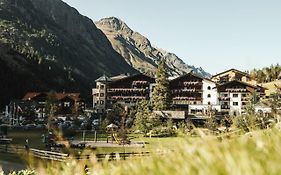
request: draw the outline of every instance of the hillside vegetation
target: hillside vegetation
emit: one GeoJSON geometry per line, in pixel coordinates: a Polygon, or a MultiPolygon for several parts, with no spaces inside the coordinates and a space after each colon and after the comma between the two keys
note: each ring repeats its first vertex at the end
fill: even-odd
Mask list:
{"type": "Polygon", "coordinates": [[[250,72],[250,75],[260,83],[266,83],[281,79],[281,67],[278,63],[277,65],[272,65],[269,67],[265,67],[261,69],[255,69],[250,72]]]}
{"type": "Polygon", "coordinates": [[[114,75],[121,73],[137,73],[137,71],[128,64],[121,55],[114,50],[106,37],[95,25],[90,19],[82,15],[76,10],[60,0],[0,0],[0,73],[1,81],[0,91],[1,95],[0,104],[0,108],[14,98],[22,98],[27,91],[37,91],[35,90],[48,91],[52,90],[61,91],[71,91],[80,92],[85,96],[90,96],[91,90],[94,84],[94,80],[103,74],[114,75]]]}

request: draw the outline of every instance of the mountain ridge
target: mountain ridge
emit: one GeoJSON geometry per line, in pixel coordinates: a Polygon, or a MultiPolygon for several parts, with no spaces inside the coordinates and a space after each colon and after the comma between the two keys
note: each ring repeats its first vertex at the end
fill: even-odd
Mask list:
{"type": "Polygon", "coordinates": [[[188,65],[181,59],[175,54],[159,48],[151,44],[150,40],[138,32],[133,31],[126,23],[118,18],[114,17],[108,17],[95,22],[96,26],[101,30],[102,30],[109,40],[116,51],[124,57],[128,64],[132,65],[136,69],[143,73],[154,75],[156,71],[157,66],[157,62],[162,59],[165,59],[167,64],[170,76],[175,76],[184,74],[192,71],[196,73],[205,77],[211,76],[201,68],[197,68],[193,66],[188,65]]]}
{"type": "Polygon", "coordinates": [[[111,75],[115,75],[126,72],[131,73],[138,73],[138,71],[128,65],[124,58],[113,49],[106,36],[97,28],[92,20],[82,15],[75,9],[60,0],[0,0],[0,48],[2,53],[0,57],[1,67],[6,69],[2,71],[0,76],[3,82],[8,82],[9,88],[0,86],[1,95],[0,106],[7,104],[12,98],[20,98],[28,91],[46,91],[50,90],[61,91],[70,91],[81,92],[84,97],[91,98],[91,89],[94,85],[94,80],[103,74],[111,75]],[[24,82],[21,89],[21,84],[17,83],[17,79],[24,82]],[[13,82],[9,81],[9,77],[16,77],[13,82]]]}

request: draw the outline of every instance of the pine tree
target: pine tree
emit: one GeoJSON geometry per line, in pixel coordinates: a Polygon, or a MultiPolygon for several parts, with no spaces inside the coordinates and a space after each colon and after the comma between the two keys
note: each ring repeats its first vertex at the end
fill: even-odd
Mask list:
{"type": "Polygon", "coordinates": [[[136,107],[136,117],[134,122],[135,128],[145,133],[149,132],[152,128],[151,119],[151,115],[152,113],[149,108],[149,104],[148,101],[142,101],[138,103],[136,107]]]}
{"type": "Polygon", "coordinates": [[[166,110],[169,108],[170,104],[169,84],[168,79],[167,67],[164,60],[161,60],[158,67],[156,74],[156,85],[153,91],[152,100],[153,109],[156,110],[166,110]]]}

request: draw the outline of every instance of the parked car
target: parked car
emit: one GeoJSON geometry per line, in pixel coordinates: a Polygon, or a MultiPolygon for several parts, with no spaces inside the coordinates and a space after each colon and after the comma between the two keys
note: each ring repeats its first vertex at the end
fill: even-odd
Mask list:
{"type": "Polygon", "coordinates": [[[28,124],[23,127],[25,130],[34,129],[36,128],[36,124],[28,124]]]}
{"type": "Polygon", "coordinates": [[[101,123],[100,122],[99,119],[96,119],[92,121],[92,125],[97,126],[101,123]]]}
{"type": "Polygon", "coordinates": [[[46,129],[47,127],[47,125],[45,124],[38,124],[37,126],[36,124],[36,129],[46,129]]]}

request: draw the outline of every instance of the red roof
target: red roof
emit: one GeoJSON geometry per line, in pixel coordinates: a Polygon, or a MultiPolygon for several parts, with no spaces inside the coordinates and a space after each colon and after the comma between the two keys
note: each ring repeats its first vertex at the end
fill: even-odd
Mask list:
{"type": "MultiPolygon", "coordinates": [[[[76,100],[76,102],[81,100],[80,95],[80,93],[55,93],[57,100],[61,100],[66,97],[68,97],[74,100],[75,102],[76,100]]],[[[28,92],[23,98],[23,100],[31,100],[36,97],[42,94],[47,94],[45,95],[49,94],[45,92],[28,92]]]]}
{"type": "Polygon", "coordinates": [[[37,92],[28,92],[23,98],[22,100],[31,100],[31,99],[36,97],[40,95],[41,94],[43,93],[37,92]]]}
{"type": "Polygon", "coordinates": [[[75,101],[80,101],[80,93],[56,93],[56,96],[58,100],[60,100],[66,97],[68,97],[74,100],[75,101]]]}

